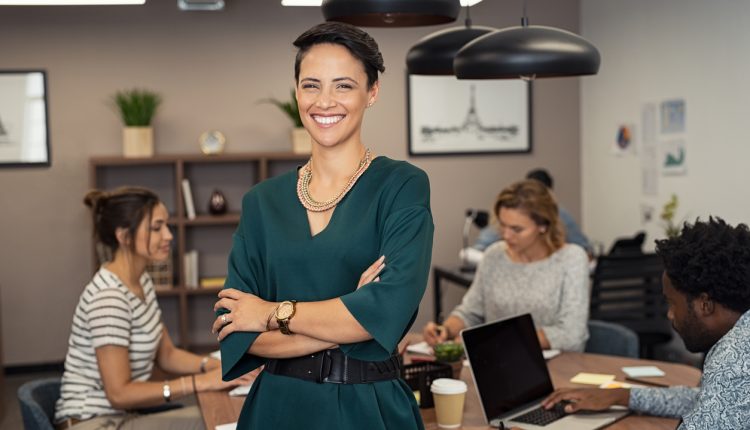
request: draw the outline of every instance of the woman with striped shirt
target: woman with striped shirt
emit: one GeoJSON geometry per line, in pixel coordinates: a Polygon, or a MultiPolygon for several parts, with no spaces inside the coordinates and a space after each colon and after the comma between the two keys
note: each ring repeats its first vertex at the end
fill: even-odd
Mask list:
{"type": "Polygon", "coordinates": [[[57,429],[203,429],[200,413],[196,407],[181,408],[153,414],[137,414],[134,410],[163,405],[175,399],[200,391],[223,389],[251,381],[249,375],[231,382],[221,382],[220,361],[199,356],[175,347],[162,321],[152,281],[145,269],[148,261],[163,261],[167,259],[173,237],[167,224],[168,214],[166,207],[153,192],[142,188],[126,187],[108,193],[96,190],[89,192],[83,201],[93,212],[95,238],[111,252],[112,259],[103,265],[83,291],[75,311],[62,381],[61,396],[56,405],[55,420],[57,429]],[[155,363],[168,374],[181,375],[175,379],[157,382],[149,381],[155,363]]]}

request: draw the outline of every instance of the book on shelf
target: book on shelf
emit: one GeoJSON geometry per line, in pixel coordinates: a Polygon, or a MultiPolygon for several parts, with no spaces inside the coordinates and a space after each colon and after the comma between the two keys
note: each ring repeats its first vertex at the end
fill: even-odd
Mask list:
{"type": "Polygon", "coordinates": [[[193,289],[199,287],[198,264],[198,250],[192,250],[190,251],[186,251],[184,257],[185,284],[186,288],[193,289]]]}
{"type": "Polygon", "coordinates": [[[159,262],[155,261],[150,261],[146,268],[146,269],[152,279],[155,290],[162,290],[171,289],[173,286],[172,282],[173,278],[172,258],[170,252],[170,257],[164,261],[159,262]]]}
{"type": "Polygon", "coordinates": [[[183,198],[185,206],[185,211],[187,218],[191,220],[196,218],[195,208],[190,184],[189,179],[183,177],[182,182],[182,186],[183,198]]]}
{"type": "Polygon", "coordinates": [[[227,277],[207,277],[200,279],[200,288],[216,288],[223,287],[227,277]]]}

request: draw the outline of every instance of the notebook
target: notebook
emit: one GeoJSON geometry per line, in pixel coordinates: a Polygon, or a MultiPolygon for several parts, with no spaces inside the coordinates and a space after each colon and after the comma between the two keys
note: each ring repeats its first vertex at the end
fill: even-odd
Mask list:
{"type": "Polygon", "coordinates": [[[624,408],[612,409],[602,412],[581,412],[573,414],[564,414],[561,407],[548,411],[540,408],[541,401],[554,391],[553,386],[536,334],[536,330],[529,313],[462,330],[461,334],[484,415],[490,426],[500,427],[501,423],[507,428],[516,426],[529,430],[591,430],[604,427],[627,415],[628,411],[624,408]]]}

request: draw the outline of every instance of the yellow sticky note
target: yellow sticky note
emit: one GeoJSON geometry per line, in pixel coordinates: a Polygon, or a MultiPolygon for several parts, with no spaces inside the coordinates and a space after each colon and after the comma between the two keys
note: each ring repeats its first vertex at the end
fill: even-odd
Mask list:
{"type": "Polygon", "coordinates": [[[608,382],[606,382],[599,387],[599,388],[606,389],[627,388],[631,388],[632,386],[631,384],[614,380],[608,382]]]}
{"type": "Polygon", "coordinates": [[[420,404],[421,398],[421,394],[419,390],[415,390],[414,389],[413,394],[416,400],[417,404],[420,404]]]}
{"type": "Polygon", "coordinates": [[[590,373],[580,372],[570,380],[571,383],[596,385],[598,386],[615,379],[615,375],[590,373]]]}

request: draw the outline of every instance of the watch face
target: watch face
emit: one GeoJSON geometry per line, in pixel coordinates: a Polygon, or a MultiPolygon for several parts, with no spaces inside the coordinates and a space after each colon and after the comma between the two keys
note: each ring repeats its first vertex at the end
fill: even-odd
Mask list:
{"type": "Polygon", "coordinates": [[[204,154],[218,154],[223,152],[226,139],[224,135],[218,131],[214,130],[212,131],[204,132],[199,139],[201,150],[204,154]]]}
{"type": "Polygon", "coordinates": [[[279,307],[276,313],[276,318],[279,319],[286,319],[292,316],[293,312],[293,306],[291,302],[282,302],[279,307]]]}

